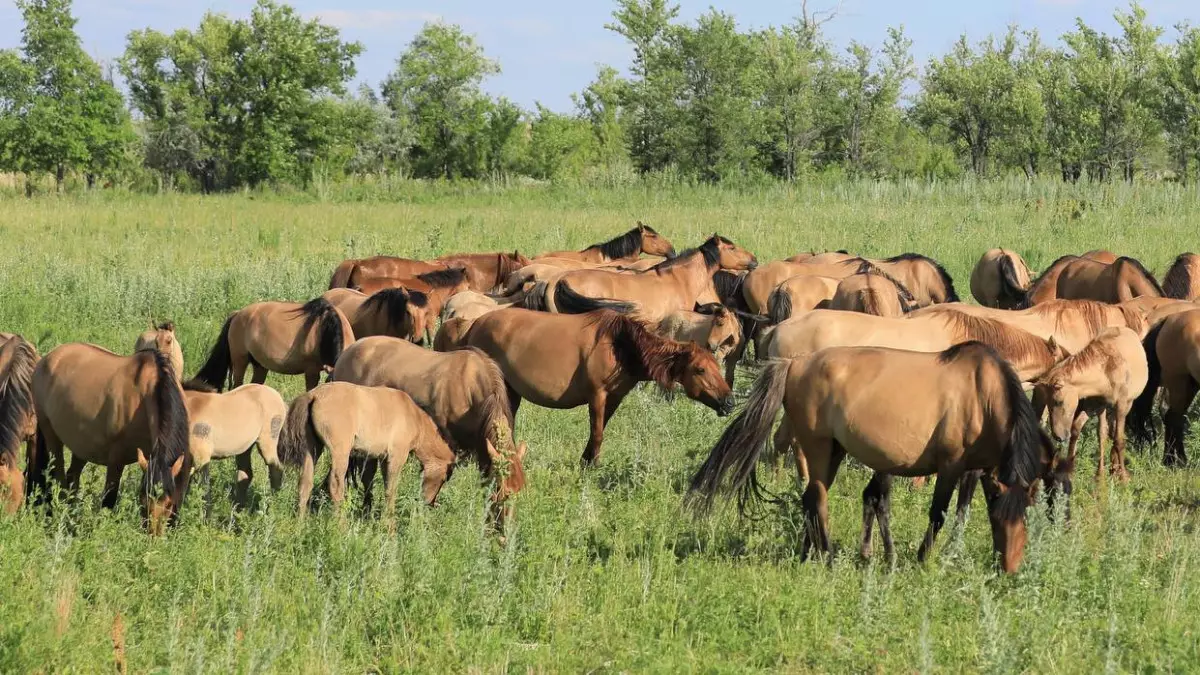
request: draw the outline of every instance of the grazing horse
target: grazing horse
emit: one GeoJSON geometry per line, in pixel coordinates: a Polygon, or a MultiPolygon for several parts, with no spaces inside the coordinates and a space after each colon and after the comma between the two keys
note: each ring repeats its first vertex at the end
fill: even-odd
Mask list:
{"type": "MultiPolygon", "coordinates": [[[[345,382],[328,382],[296,398],[287,413],[287,430],[280,443],[280,455],[287,464],[301,467],[298,487],[300,517],[306,516],[313,486],[314,466],[324,448],[329,448],[331,456],[329,491],[335,509],[339,508],[345,498],[346,476],[352,454],[384,461],[385,512],[390,513],[394,505],[399,474],[411,453],[415,453],[422,467],[422,496],[428,505],[433,506],[441,489],[452,473],[455,455],[432,419],[405,392],[387,387],[368,387],[345,382]]],[[[369,491],[371,481],[364,481],[364,487],[369,491]]]]}
{"type": "Polygon", "coordinates": [[[1107,435],[1113,440],[1110,472],[1123,481],[1129,480],[1124,459],[1126,418],[1134,400],[1141,394],[1148,381],[1147,361],[1139,336],[1127,328],[1108,328],[1081,351],[1062,361],[1034,382],[1033,402],[1039,418],[1044,410],[1049,406],[1052,435],[1060,443],[1069,441],[1068,460],[1075,460],[1077,440],[1088,414],[1098,413],[1098,457],[1097,476],[1103,475],[1105,469],[1104,440],[1107,435]]]}
{"type": "Polygon", "coordinates": [[[1077,353],[1108,327],[1126,327],[1141,335],[1146,330],[1146,321],[1140,309],[1126,304],[1116,305],[1088,300],[1053,300],[1022,310],[1005,310],[982,307],[960,303],[951,303],[919,309],[909,316],[913,319],[933,315],[949,313],[967,314],[978,317],[998,321],[1045,339],[1053,339],[1070,353],[1077,353]]]}
{"type": "Polygon", "coordinates": [[[1193,301],[1200,299],[1200,255],[1189,253],[1179,254],[1165,275],[1162,284],[1164,297],[1193,301]]]}
{"type": "Polygon", "coordinates": [[[972,295],[981,306],[1003,309],[1015,309],[1023,302],[1030,285],[1032,276],[1024,259],[1016,252],[1000,248],[993,248],[983,254],[972,271],[970,279],[970,287],[972,295]]]}
{"type": "Polygon", "coordinates": [[[462,253],[440,256],[434,262],[441,263],[451,268],[462,267],[466,272],[470,290],[482,293],[497,291],[512,273],[530,263],[529,259],[521,255],[518,250],[511,253],[502,252],[494,253],[462,253]]]}
{"type": "MultiPolygon", "coordinates": [[[[769,314],[771,297],[781,285],[798,277],[821,277],[839,281],[856,273],[863,263],[861,258],[849,258],[827,263],[775,261],[757,267],[746,275],[742,288],[742,292],[748,311],[760,314],[769,314]]],[[[798,308],[808,303],[795,304],[798,308]]]]}
{"type": "Polygon", "coordinates": [[[654,326],[654,331],[663,337],[680,342],[690,342],[708,350],[719,360],[725,360],[740,344],[742,333],[741,324],[736,313],[720,303],[715,303],[697,307],[697,311],[682,310],[669,314],[654,326]]]}
{"type": "Polygon", "coordinates": [[[1147,334],[1142,343],[1148,366],[1148,382],[1133,405],[1128,418],[1130,431],[1137,440],[1148,443],[1153,441],[1155,434],[1152,418],[1155,396],[1161,386],[1165,391],[1166,409],[1163,415],[1165,443],[1163,462],[1168,466],[1184,466],[1188,463],[1184,441],[1187,430],[1187,413],[1200,387],[1200,308],[1170,315],[1147,334]]]}
{"type": "Polygon", "coordinates": [[[304,374],[307,390],[316,387],[321,373],[333,367],[344,347],[355,340],[351,326],[345,315],[321,296],[304,304],[288,302],[259,302],[232,313],[226,320],[206,362],[195,377],[220,391],[228,384],[231,389],[243,383],[247,367],[253,367],[252,383],[264,384],[268,372],[290,375],[304,374]]]}
{"type": "Polygon", "coordinates": [[[32,382],[38,428],[37,447],[27,466],[30,493],[46,498],[46,468],[53,458],[55,478],[71,492],[77,492],[80,476],[86,463],[102,464],[108,469],[101,504],[110,509],[117,503],[120,480],[125,467],[136,461],[144,471],[140,496],[144,520],[151,534],[161,534],[168,523],[173,523],[187,493],[192,461],[188,451],[188,413],[172,360],[182,361],[182,355],[172,330],[160,329],[138,339],[141,344],[156,344],[157,348],[142,349],[129,356],[121,356],[92,344],[68,343],[51,350],[35,367],[32,382]],[[69,472],[63,472],[63,445],[71,449],[72,461],[69,472]]]}
{"type": "Polygon", "coordinates": [[[1124,302],[1140,296],[1162,297],[1163,292],[1157,281],[1138,260],[1128,257],[1119,257],[1110,263],[1098,261],[1092,258],[1076,256],[1063,256],[1052,263],[1050,267],[1032,283],[1020,308],[1030,307],[1053,299],[1087,299],[1110,303],[1124,302]]]}
{"type": "MultiPolygon", "coordinates": [[[[439,428],[446,430],[458,451],[471,453],[485,478],[497,480],[491,498],[493,522],[502,529],[511,516],[510,498],[523,488],[525,480],[522,462],[524,442],[514,443],[513,418],[504,378],[498,366],[481,351],[474,349],[462,349],[446,353],[433,352],[396,338],[378,336],[360,339],[344,352],[333,371],[330,379],[367,386],[385,386],[404,391],[431,416],[439,428]]],[[[368,472],[374,463],[368,462],[368,472]]]]}
{"type": "Polygon", "coordinates": [[[277,447],[287,410],[287,406],[278,392],[262,384],[245,384],[222,394],[202,381],[192,380],[183,383],[183,394],[189,417],[189,449],[194,471],[204,471],[205,482],[211,490],[209,462],[214,459],[235,458],[237,467],[234,502],[239,507],[246,506],[248,489],[253,477],[251,450],[255,445],[267,466],[272,490],[277,491],[282,484],[283,466],[278,456],[277,447]]]}
{"type": "Polygon", "coordinates": [[[330,289],[321,296],[345,315],[355,338],[384,335],[406,339],[416,342],[425,332],[427,318],[425,309],[428,303],[428,296],[420,291],[410,291],[406,288],[387,288],[370,295],[348,288],[330,289]]]}
{"type": "Polygon", "coordinates": [[[829,303],[829,309],[859,312],[878,316],[899,317],[911,311],[916,303],[915,297],[903,284],[879,268],[864,265],[865,270],[842,280],[837,286],[834,296],[829,303]]]}
{"type": "Polygon", "coordinates": [[[339,264],[331,278],[329,288],[352,287],[352,278],[365,279],[380,277],[387,278],[410,278],[424,273],[453,268],[465,268],[472,289],[481,292],[488,292],[499,287],[512,272],[528,264],[529,260],[516,251],[512,253],[485,253],[449,254],[432,261],[424,261],[386,256],[346,260],[339,264]]]}
{"type": "Polygon", "coordinates": [[[37,423],[32,387],[33,374],[39,358],[36,348],[21,336],[5,334],[0,336],[0,513],[12,514],[17,511],[24,500],[25,481],[19,465],[19,448],[24,442],[27,456],[33,456],[37,423]]]}
{"type": "Polygon", "coordinates": [[[779,284],[770,294],[766,303],[767,315],[771,324],[779,324],[801,313],[817,309],[828,309],[842,279],[822,276],[800,275],[790,278],[779,284]]]}
{"type": "Polygon", "coordinates": [[[423,315],[424,336],[413,341],[423,344],[432,338],[432,333],[445,303],[453,296],[470,288],[466,270],[461,268],[450,268],[422,274],[410,279],[382,278],[371,279],[355,286],[358,290],[370,294],[377,294],[382,290],[393,288],[406,288],[412,295],[420,292],[421,296],[414,296],[414,304],[423,315]]]}
{"type": "Polygon", "coordinates": [[[717,299],[712,277],[718,269],[735,270],[748,269],[755,265],[755,256],[725,238],[715,234],[696,249],[686,251],[646,272],[635,274],[620,274],[602,270],[580,270],[569,272],[539,292],[540,285],[530,294],[542,300],[549,311],[578,314],[603,309],[628,312],[634,310],[643,321],[658,321],[673,311],[692,308],[706,296],[717,299]]]}
{"type": "Polygon", "coordinates": [[[895,278],[901,285],[909,290],[913,296],[917,307],[922,307],[932,304],[954,302],[960,301],[955,289],[952,278],[942,265],[935,260],[926,256],[914,253],[904,253],[887,259],[865,259],[873,265],[895,278]]]}
{"type": "Polygon", "coordinates": [[[534,261],[540,262],[547,259],[577,261],[596,265],[616,261],[632,262],[637,260],[639,255],[643,253],[653,256],[675,257],[675,249],[669,241],[653,229],[639,221],[632,229],[608,241],[592,245],[580,251],[558,251],[544,253],[535,257],[534,261]]]}
{"type": "Polygon", "coordinates": [[[830,348],[804,359],[771,363],[757,381],[744,411],[729,426],[691,482],[691,496],[707,507],[722,489],[738,492],[743,510],[762,496],[755,468],[780,407],[799,442],[798,463],[802,452],[809,466],[809,479],[802,499],[807,528],[802,550],[806,556],[812,544],[825,554],[830,551],[827,494],[847,453],[877,472],[865,492],[863,554],[869,554],[872,517],[879,517],[888,559],[895,558],[888,525],[890,518],[890,476],[938,475],[927,531],[917,556],[925,561],[945,520],[945,513],[960,477],[967,471],[984,470],[994,545],[1005,572],[1016,572],[1022,560],[1026,541],[1024,515],[1040,480],[1056,478],[1053,442],[1039,429],[1038,420],[1015,371],[988,347],[970,341],[935,354],[873,347],[830,348]]]}
{"type": "Polygon", "coordinates": [[[657,336],[641,322],[616,312],[604,311],[583,315],[561,315],[512,308],[484,315],[475,321],[467,335],[466,343],[488,355],[498,364],[508,385],[513,417],[522,398],[542,407],[565,409],[588,405],[591,433],[581,459],[585,465],[598,464],[605,427],[622,401],[638,382],[651,381],[668,390],[679,384],[686,395],[725,416],[733,409],[732,393],[713,354],[690,343],[683,343],[657,336]]]}

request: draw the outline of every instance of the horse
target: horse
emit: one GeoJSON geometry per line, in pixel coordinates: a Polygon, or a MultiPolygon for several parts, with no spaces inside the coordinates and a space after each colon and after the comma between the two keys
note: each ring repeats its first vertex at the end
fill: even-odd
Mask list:
{"type": "Polygon", "coordinates": [[[346,316],[355,338],[384,335],[402,338],[417,342],[425,332],[427,318],[425,309],[428,304],[428,296],[420,291],[410,291],[405,288],[387,288],[370,295],[348,288],[329,289],[322,297],[346,316]]]}
{"type": "Polygon", "coordinates": [[[375,278],[358,283],[354,288],[368,294],[377,294],[381,291],[391,288],[406,288],[411,294],[420,293],[415,304],[423,314],[424,337],[413,340],[421,344],[432,339],[433,328],[436,324],[444,305],[450,297],[471,289],[465,268],[449,268],[417,275],[413,278],[375,278]],[[424,304],[419,303],[423,298],[424,304]]]}
{"type": "Polygon", "coordinates": [[[781,285],[801,276],[821,277],[838,281],[856,273],[862,263],[862,259],[852,258],[828,263],[775,261],[757,267],[746,275],[742,288],[743,297],[749,311],[760,314],[770,314],[770,297],[781,285]]]}
{"type": "Polygon", "coordinates": [[[654,326],[654,331],[663,337],[680,342],[690,342],[708,350],[719,360],[724,360],[740,345],[742,332],[741,324],[736,313],[718,302],[697,307],[697,311],[680,310],[667,315],[654,326]]]}
{"type": "Polygon", "coordinates": [[[443,320],[434,338],[432,347],[436,352],[447,352],[452,351],[465,344],[465,337],[475,319],[461,316],[443,320]]]}
{"type": "Polygon", "coordinates": [[[77,492],[81,473],[87,462],[108,467],[101,505],[112,509],[117,503],[120,479],[126,466],[136,461],[144,471],[140,495],[144,523],[152,534],[161,534],[167,525],[174,523],[189,487],[192,464],[189,448],[188,412],[172,360],[182,361],[182,353],[173,331],[164,327],[140,336],[139,343],[156,345],[124,357],[92,344],[69,343],[58,346],[37,363],[31,380],[37,419],[37,442],[27,467],[29,491],[43,501],[46,496],[46,470],[53,458],[55,479],[72,493],[77,492]],[[71,448],[72,462],[69,471],[63,472],[63,446],[71,448]]]}
{"type": "Polygon", "coordinates": [[[1153,441],[1155,433],[1151,419],[1156,395],[1160,387],[1165,388],[1166,411],[1162,414],[1165,440],[1163,461],[1166,466],[1186,466],[1187,456],[1184,441],[1187,430],[1187,413],[1200,387],[1200,308],[1168,316],[1147,334],[1142,343],[1148,367],[1148,381],[1141,394],[1134,402],[1128,418],[1129,430],[1137,440],[1148,443],[1153,441]]]}
{"type": "Polygon", "coordinates": [[[876,259],[866,258],[873,266],[895,278],[899,284],[908,289],[913,296],[917,307],[923,307],[931,304],[957,302],[959,298],[954,286],[953,279],[941,264],[932,258],[914,253],[904,253],[885,259],[876,259]]]}
{"type": "Polygon", "coordinates": [[[554,251],[535,256],[534,261],[546,259],[558,259],[579,261],[594,264],[616,261],[634,262],[641,253],[653,256],[663,256],[670,258],[675,256],[675,249],[669,241],[652,228],[639,221],[632,229],[608,241],[592,245],[579,251],[554,251]]]}
{"type": "Polygon", "coordinates": [[[903,284],[880,269],[872,267],[840,281],[828,305],[829,309],[860,312],[879,316],[898,317],[911,312],[917,300],[903,284]]]}
{"type": "Polygon", "coordinates": [[[329,284],[330,289],[352,286],[352,278],[366,279],[373,278],[410,278],[425,273],[452,268],[465,268],[472,289],[481,292],[495,290],[515,270],[531,262],[516,250],[513,253],[483,253],[449,254],[430,261],[424,261],[386,256],[345,260],[337,266],[329,284]]]}
{"type": "Polygon", "coordinates": [[[840,262],[846,260],[855,259],[859,257],[844,250],[837,251],[815,252],[806,252],[794,255],[784,260],[788,262],[802,262],[818,264],[833,263],[840,262]]]}
{"type": "MultiPolygon", "coordinates": [[[[737,270],[750,268],[757,263],[754,255],[715,233],[698,248],[683,252],[646,272],[635,274],[619,274],[602,270],[576,270],[563,275],[553,284],[532,292],[533,297],[542,301],[546,310],[553,312],[578,314],[603,309],[627,312],[636,310],[639,318],[649,322],[658,321],[672,311],[692,308],[707,295],[717,299],[712,277],[718,269],[737,270]]],[[[526,308],[541,308],[536,303],[526,308]]]]}
{"type": "Polygon", "coordinates": [[[822,276],[798,275],[787,279],[772,290],[766,303],[767,315],[771,324],[778,324],[803,312],[829,308],[830,302],[836,294],[842,279],[822,276]]]}
{"type": "MultiPolygon", "coordinates": [[[[336,381],[326,383],[296,398],[288,409],[286,431],[279,444],[280,456],[286,464],[302,467],[298,484],[300,517],[306,516],[312,490],[315,464],[323,450],[328,448],[331,455],[329,494],[335,509],[339,509],[345,497],[346,477],[352,454],[384,461],[385,512],[390,513],[394,505],[399,475],[410,454],[414,452],[422,467],[422,495],[428,506],[433,506],[440,491],[452,473],[455,455],[432,419],[405,392],[387,387],[371,387],[336,381]]],[[[369,491],[371,481],[364,481],[364,487],[369,491]]]]}
{"type": "Polygon", "coordinates": [[[1122,481],[1128,481],[1129,476],[1125,466],[1125,421],[1133,402],[1145,389],[1148,379],[1147,359],[1139,336],[1128,328],[1107,328],[1083,350],[1065,359],[1034,381],[1033,403],[1039,419],[1048,406],[1051,434],[1060,443],[1069,441],[1068,460],[1075,460],[1077,440],[1088,414],[1098,413],[1098,457],[1097,476],[1103,475],[1105,469],[1104,440],[1107,435],[1113,440],[1110,472],[1122,481]]]}
{"type": "Polygon", "coordinates": [[[231,389],[243,383],[247,367],[253,367],[252,383],[264,384],[268,372],[290,375],[304,374],[307,391],[318,385],[320,374],[333,367],[344,347],[355,340],[350,323],[344,314],[322,296],[303,304],[290,302],[261,302],[252,304],[229,315],[206,361],[195,377],[222,392],[227,383],[231,389]]]}
{"type": "MultiPolygon", "coordinates": [[[[466,271],[469,289],[481,293],[493,292],[499,289],[510,274],[532,262],[518,251],[514,251],[510,254],[505,252],[491,253],[459,253],[440,256],[433,262],[441,263],[451,268],[461,267],[466,271]]],[[[402,276],[417,276],[415,275],[398,275],[402,276]]]]}
{"type": "Polygon", "coordinates": [[[1025,308],[1054,299],[1087,299],[1110,303],[1120,303],[1142,295],[1160,297],[1164,295],[1157,281],[1138,260],[1128,257],[1117,257],[1113,263],[1101,262],[1091,258],[1076,256],[1063,256],[1052,263],[1050,267],[1031,284],[1024,300],[1018,308],[1025,308]]]}
{"type": "Polygon", "coordinates": [[[1146,329],[1146,321],[1141,309],[1125,304],[1115,305],[1088,300],[1051,300],[1023,310],[1003,310],[958,303],[950,303],[918,309],[909,316],[913,319],[933,315],[949,313],[965,314],[1001,322],[1047,340],[1052,338],[1070,353],[1075,353],[1081,350],[1106,328],[1124,326],[1142,335],[1146,329]]]}
{"type": "MultiPolygon", "coordinates": [[[[505,523],[511,519],[511,497],[524,488],[525,478],[522,461],[525,444],[514,442],[513,419],[507,389],[500,368],[480,350],[467,348],[445,353],[433,352],[396,338],[377,336],[358,340],[344,352],[332,372],[331,379],[366,386],[385,386],[404,391],[431,416],[438,427],[446,431],[458,451],[471,453],[486,479],[495,479],[496,484],[490,498],[493,523],[503,531],[505,523]]],[[[367,462],[368,472],[374,464],[367,462]]]]}
{"type": "Polygon", "coordinates": [[[447,300],[443,307],[441,317],[444,321],[455,318],[464,318],[468,320],[473,320],[489,312],[498,310],[512,305],[512,303],[506,302],[491,296],[471,291],[465,291],[454,295],[447,300]]]}
{"type": "Polygon", "coordinates": [[[1032,276],[1024,259],[1016,252],[1000,248],[993,248],[983,254],[973,269],[970,279],[970,287],[972,295],[980,305],[991,308],[1008,309],[1015,309],[1022,303],[1028,290],[1032,276]]]}
{"type": "Polygon", "coordinates": [[[875,347],[830,348],[806,358],[770,363],[760,376],[742,413],[730,424],[692,480],[689,497],[702,508],[710,507],[719,491],[737,491],[743,512],[763,495],[755,469],[780,407],[798,440],[797,459],[803,454],[809,466],[809,479],[802,500],[806,523],[803,554],[814,545],[824,554],[830,551],[827,494],[847,453],[877,473],[864,492],[863,555],[870,555],[871,520],[878,517],[888,560],[895,559],[890,533],[890,476],[937,476],[928,527],[917,558],[924,562],[933,546],[955,487],[965,472],[983,469],[995,551],[1005,572],[1018,571],[1026,543],[1024,515],[1035,494],[1039,479],[1051,484],[1060,480],[1069,494],[1069,474],[1059,472],[1052,441],[1039,427],[1037,417],[1014,370],[990,348],[978,342],[967,342],[934,354],[875,347]]]}
{"type": "Polygon", "coordinates": [[[566,409],[588,405],[591,433],[581,459],[584,465],[597,465],[606,425],[626,395],[641,381],[652,381],[668,391],[679,384],[686,395],[725,416],[733,409],[733,395],[713,354],[689,342],[678,342],[660,337],[641,322],[616,312],[601,311],[583,315],[558,315],[515,308],[485,314],[474,322],[466,337],[466,344],[490,356],[504,373],[513,417],[523,398],[545,408],[566,409]]]}
{"type": "Polygon", "coordinates": [[[19,448],[24,442],[27,456],[33,456],[37,424],[32,387],[32,377],[39,358],[36,347],[19,335],[2,334],[0,338],[0,512],[14,514],[23,502],[25,493],[25,480],[19,465],[19,448]]]}
{"type": "Polygon", "coordinates": [[[287,406],[277,391],[262,384],[245,384],[222,394],[209,384],[196,380],[183,382],[183,395],[189,418],[189,453],[194,471],[202,471],[211,496],[210,471],[209,463],[214,459],[236,458],[237,468],[234,499],[235,506],[246,506],[248,489],[253,477],[251,450],[255,445],[268,468],[271,489],[276,492],[282,484],[283,466],[278,455],[277,447],[287,410],[287,406]]]}
{"type": "Polygon", "coordinates": [[[1178,255],[1165,275],[1162,284],[1163,293],[1164,297],[1193,301],[1200,300],[1200,255],[1188,252],[1178,255]]]}
{"type": "Polygon", "coordinates": [[[448,265],[442,262],[432,262],[388,256],[374,256],[369,258],[345,260],[336,267],[329,284],[330,289],[351,287],[351,277],[360,278],[405,278],[414,277],[419,274],[446,269],[448,265]]]}

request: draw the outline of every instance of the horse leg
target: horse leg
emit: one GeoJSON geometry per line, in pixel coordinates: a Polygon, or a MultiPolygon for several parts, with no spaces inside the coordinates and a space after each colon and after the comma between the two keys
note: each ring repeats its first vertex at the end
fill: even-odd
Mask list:
{"type": "MultiPolygon", "coordinates": [[[[112,509],[116,506],[119,495],[120,482],[125,466],[120,464],[107,465],[106,471],[105,484],[102,494],[101,504],[103,508],[112,509]]],[[[74,462],[72,468],[74,470],[74,462]]]]}
{"type": "MultiPolygon", "coordinates": [[[[777,428],[772,440],[772,454],[771,463],[777,476],[784,467],[787,452],[792,448],[794,441],[785,415],[777,428]]],[[[797,447],[796,459],[802,485],[808,478],[807,464],[803,462],[803,456],[797,447]]]]}
{"type": "Polygon", "coordinates": [[[878,502],[877,519],[884,548],[885,559],[889,565],[894,566],[896,562],[894,543],[890,530],[890,513],[892,482],[892,476],[884,474],[881,482],[878,502]]]}
{"type": "Polygon", "coordinates": [[[1189,376],[1183,376],[1166,383],[1167,397],[1167,409],[1164,415],[1164,433],[1165,441],[1164,464],[1173,467],[1186,465],[1186,451],[1184,447],[1184,438],[1187,426],[1186,413],[1197,393],[1197,385],[1189,376]]]}
{"type": "Polygon", "coordinates": [[[251,451],[248,449],[235,457],[237,471],[234,489],[234,506],[239,509],[244,509],[247,504],[248,491],[253,475],[251,451]]]}
{"type": "Polygon", "coordinates": [[[255,363],[252,366],[252,376],[251,381],[255,384],[264,384],[268,374],[268,370],[259,364],[255,363]]]}
{"type": "Polygon", "coordinates": [[[70,498],[73,499],[77,496],[80,486],[81,474],[88,463],[77,456],[73,455],[69,467],[66,471],[64,478],[64,485],[70,498]]]}
{"type": "Polygon", "coordinates": [[[299,500],[298,501],[298,514],[300,518],[304,518],[308,512],[309,502],[313,487],[316,455],[312,455],[305,453],[303,457],[301,470],[298,485],[299,500]]]}
{"type": "Polygon", "coordinates": [[[883,502],[885,498],[885,494],[890,492],[891,477],[885,473],[875,472],[862,493],[863,511],[863,528],[860,552],[863,559],[870,559],[872,552],[872,539],[875,520],[878,516],[881,536],[884,540],[885,550],[890,548],[889,543],[890,535],[883,511],[883,502]]]}
{"type": "Polygon", "coordinates": [[[805,441],[801,443],[805,448],[823,444],[823,452],[812,453],[808,456],[809,466],[809,482],[802,498],[802,502],[806,517],[807,531],[802,558],[806,558],[810,544],[815,544],[820,552],[826,554],[831,552],[828,517],[828,490],[832,484],[845,453],[844,449],[834,439],[824,439],[815,443],[805,441]]]}
{"type": "Polygon", "coordinates": [[[938,472],[932,501],[929,513],[929,526],[918,552],[918,559],[921,563],[925,561],[935,542],[937,535],[944,524],[946,512],[951,498],[961,476],[961,471],[956,468],[945,467],[938,472]]]}
{"type": "Polygon", "coordinates": [[[1098,452],[1097,461],[1097,471],[1096,475],[1098,481],[1105,473],[1106,464],[1105,443],[1108,434],[1108,421],[1107,408],[1105,407],[1098,412],[1097,429],[1098,452]]]}
{"type": "Polygon", "coordinates": [[[509,401],[510,411],[513,419],[514,431],[515,429],[517,414],[519,408],[522,400],[516,390],[506,383],[506,388],[509,401]]]}
{"type": "MultiPolygon", "coordinates": [[[[363,491],[362,508],[362,513],[364,518],[371,515],[373,507],[373,488],[375,476],[378,469],[379,460],[375,458],[360,458],[358,469],[359,475],[359,480],[363,491]]],[[[387,468],[385,466],[385,491],[387,485],[386,481],[387,473],[387,468]]],[[[351,457],[351,464],[357,458],[351,457]]],[[[389,499],[389,505],[392,501],[391,496],[389,499]]]]}
{"type": "Polygon", "coordinates": [[[1129,482],[1129,474],[1125,462],[1125,446],[1126,442],[1125,429],[1125,421],[1130,408],[1129,404],[1118,404],[1114,410],[1110,432],[1112,436],[1113,446],[1111,461],[1110,472],[1122,482],[1129,482]]]}
{"type": "Polygon", "coordinates": [[[596,466],[599,461],[600,447],[602,443],[606,421],[611,414],[606,408],[607,400],[607,392],[603,389],[598,389],[589,403],[590,433],[589,439],[582,456],[581,461],[584,466],[596,466]]]}
{"type": "Polygon", "coordinates": [[[1085,424],[1088,419],[1088,415],[1080,410],[1073,420],[1069,438],[1068,451],[1068,458],[1074,462],[1076,456],[1078,439],[1085,424]]]}
{"type": "Polygon", "coordinates": [[[407,460],[410,450],[406,448],[394,456],[390,456],[383,460],[384,468],[385,501],[383,509],[384,519],[390,519],[393,514],[399,475],[407,460]]]}
{"type": "MultiPolygon", "coordinates": [[[[246,370],[251,365],[252,361],[248,353],[243,350],[234,350],[231,343],[231,359],[229,376],[230,378],[230,388],[235,388],[240,386],[244,383],[246,370]]],[[[255,372],[260,367],[255,363],[255,372]]]]}
{"type": "Polygon", "coordinates": [[[331,466],[329,480],[330,499],[334,509],[338,513],[340,518],[344,518],[341,508],[346,495],[346,478],[351,450],[348,444],[331,446],[331,466]]]}
{"type": "Polygon", "coordinates": [[[983,470],[973,470],[965,472],[960,480],[958,488],[959,492],[956,508],[956,527],[962,527],[965,522],[979,482],[982,478],[983,470]]]}
{"type": "Polygon", "coordinates": [[[321,372],[319,369],[315,371],[309,371],[304,373],[305,381],[305,390],[310,391],[319,385],[321,372]]]}
{"type": "Polygon", "coordinates": [[[281,488],[284,474],[283,465],[278,456],[278,439],[281,432],[283,417],[275,417],[270,420],[268,426],[261,431],[256,443],[260,455],[268,467],[269,480],[272,492],[276,492],[281,488]]]}

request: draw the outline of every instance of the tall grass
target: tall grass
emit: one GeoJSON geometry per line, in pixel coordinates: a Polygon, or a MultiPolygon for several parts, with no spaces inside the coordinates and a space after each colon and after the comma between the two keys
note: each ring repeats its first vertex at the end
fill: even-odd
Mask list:
{"type": "MultiPolygon", "coordinates": [[[[1017,577],[999,577],[990,563],[990,537],[979,504],[963,533],[946,532],[931,564],[914,562],[931,491],[897,487],[893,523],[901,559],[895,570],[857,560],[864,471],[848,464],[831,492],[832,533],[841,550],[828,565],[798,561],[799,515],[791,505],[758,522],[739,521],[729,509],[698,522],[680,508],[687,480],[725,424],[701,406],[638,389],[610,424],[603,467],[581,472],[577,461],[587,436],[586,412],[521,407],[517,434],[530,442],[528,489],[518,500],[518,528],[503,549],[485,534],[486,495],[473,468],[458,470],[435,510],[421,506],[415,469],[406,470],[396,517],[296,520],[294,481],[272,496],[259,463],[251,512],[234,513],[227,496],[233,468],[223,461],[214,466],[212,514],[204,517],[204,486],[195,486],[178,530],[157,541],[142,535],[135,507],[136,468],[129,470],[119,508],[110,514],[97,508],[101,471],[90,468],[78,503],[62,502],[49,518],[28,512],[0,521],[0,672],[105,671],[124,658],[131,672],[268,672],[581,670],[1002,671],[1192,670],[1200,663],[1196,617],[1200,615],[1197,473],[1161,469],[1159,451],[1134,453],[1131,485],[1094,484],[1094,431],[1088,429],[1069,528],[1034,509],[1026,565],[1017,577]]],[[[998,245],[1019,250],[1036,269],[1062,254],[1101,246],[1139,257],[1160,274],[1176,254],[1194,245],[1197,196],[1179,187],[1063,186],[1055,183],[843,184],[732,189],[646,183],[607,188],[518,184],[462,186],[404,182],[385,186],[329,186],[323,196],[93,196],[4,201],[0,213],[0,330],[24,333],[44,352],[65,341],[89,341],[123,352],[148,320],[175,320],[191,372],[200,364],[227,313],[255,300],[313,298],[341,258],[378,253],[425,257],[450,251],[582,248],[644,220],[683,249],[716,230],[770,260],[800,251],[842,248],[877,256],[916,250],[944,261],[965,297],[970,269],[983,250],[998,245]]],[[[268,380],[290,398],[302,388],[298,377],[268,380]]],[[[772,490],[786,492],[795,480],[787,473],[769,479],[772,490]]]]}

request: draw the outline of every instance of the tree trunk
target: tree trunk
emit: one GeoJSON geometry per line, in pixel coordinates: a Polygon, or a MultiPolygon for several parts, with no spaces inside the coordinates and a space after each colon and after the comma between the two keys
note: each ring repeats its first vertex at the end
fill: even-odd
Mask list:
{"type": "Polygon", "coordinates": [[[56,187],[58,192],[62,192],[65,179],[65,167],[62,163],[57,165],[55,174],[56,180],[56,187]]]}
{"type": "Polygon", "coordinates": [[[86,175],[86,180],[87,188],[90,192],[94,188],[96,179],[96,174],[89,172],[86,175]]]}

